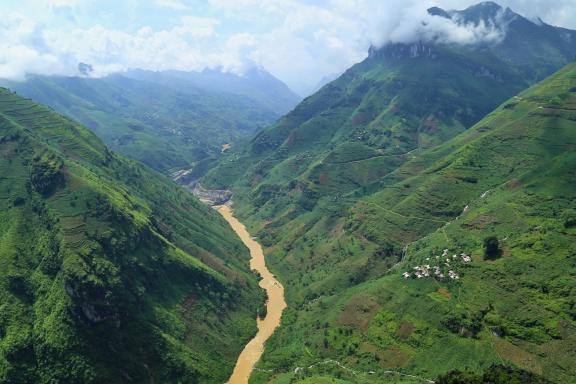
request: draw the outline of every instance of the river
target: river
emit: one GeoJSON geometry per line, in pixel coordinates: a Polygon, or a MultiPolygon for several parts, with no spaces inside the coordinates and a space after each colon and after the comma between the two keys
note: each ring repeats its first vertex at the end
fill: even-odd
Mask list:
{"type": "Polygon", "coordinates": [[[227,384],[247,384],[250,376],[256,364],[260,358],[264,350],[264,345],[266,341],[280,324],[282,313],[286,306],[284,295],[284,289],[282,285],[266,267],[265,259],[262,248],[259,243],[253,240],[243,224],[235,218],[230,207],[223,205],[216,207],[218,211],[230,225],[250,251],[250,266],[252,270],[258,271],[262,278],[258,284],[267,292],[267,316],[262,320],[256,318],[258,331],[254,338],[246,345],[238,358],[235,368],[227,384]]]}

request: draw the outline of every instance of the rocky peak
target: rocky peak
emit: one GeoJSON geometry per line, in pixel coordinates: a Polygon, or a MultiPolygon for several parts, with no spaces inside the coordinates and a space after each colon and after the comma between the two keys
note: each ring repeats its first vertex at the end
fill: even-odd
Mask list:
{"type": "Polygon", "coordinates": [[[450,14],[445,10],[441,8],[435,6],[428,9],[427,12],[432,16],[438,16],[443,17],[449,19],[451,18],[450,14]]]}
{"type": "Polygon", "coordinates": [[[463,10],[447,10],[437,7],[428,8],[428,13],[433,16],[437,16],[447,18],[463,24],[472,23],[477,25],[481,22],[488,24],[499,25],[503,23],[509,23],[518,17],[522,17],[508,8],[504,8],[495,2],[487,1],[471,6],[463,10]]]}
{"type": "Polygon", "coordinates": [[[490,1],[485,1],[487,2],[482,2],[475,5],[473,5],[467,8],[464,12],[478,12],[486,14],[494,14],[502,10],[504,8],[498,4],[494,2],[490,1]]]}
{"type": "Polygon", "coordinates": [[[471,6],[461,11],[450,11],[451,16],[465,23],[469,23],[478,24],[482,22],[495,25],[507,24],[521,16],[514,12],[509,8],[502,8],[499,4],[492,2],[484,2],[471,6]]]}

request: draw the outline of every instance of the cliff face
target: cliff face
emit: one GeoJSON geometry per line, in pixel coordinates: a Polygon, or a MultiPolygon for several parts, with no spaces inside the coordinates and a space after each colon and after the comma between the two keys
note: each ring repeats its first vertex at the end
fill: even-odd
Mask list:
{"type": "Polygon", "coordinates": [[[422,42],[417,42],[408,44],[400,43],[388,44],[381,48],[377,48],[372,45],[369,49],[369,58],[379,58],[393,60],[398,60],[423,57],[433,59],[438,59],[438,54],[433,45],[422,42]]]}

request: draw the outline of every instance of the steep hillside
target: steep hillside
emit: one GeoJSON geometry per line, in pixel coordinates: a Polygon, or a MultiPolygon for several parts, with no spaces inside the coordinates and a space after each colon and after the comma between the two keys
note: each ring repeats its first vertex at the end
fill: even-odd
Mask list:
{"type": "Polygon", "coordinates": [[[470,127],[502,102],[569,63],[576,55],[576,32],[530,21],[508,9],[503,9],[494,3],[486,2],[462,11],[446,11],[435,8],[428,10],[435,17],[451,17],[462,22],[492,24],[504,35],[501,40],[470,45],[449,44],[436,40],[405,44],[390,44],[378,49],[373,47],[367,59],[351,68],[341,76],[301,103],[291,112],[272,126],[260,132],[249,144],[230,151],[203,182],[209,186],[218,187],[234,185],[237,195],[250,195],[261,205],[273,197],[285,205],[286,189],[301,197],[298,203],[301,209],[310,210],[322,196],[336,196],[365,185],[395,169],[413,153],[439,144],[470,127]]]}
{"type": "Polygon", "coordinates": [[[454,45],[433,39],[411,44],[393,44],[371,49],[369,57],[307,99],[272,126],[260,132],[249,144],[230,150],[202,181],[204,188],[232,187],[236,211],[266,247],[271,266],[285,287],[289,307],[279,332],[271,339],[254,382],[315,381],[325,374],[352,382],[423,382],[455,368],[477,374],[493,364],[514,365],[561,383],[573,377],[575,339],[573,234],[574,184],[574,65],[484,117],[509,98],[572,61],[576,53],[576,33],[530,20],[488,1],[461,11],[429,10],[430,14],[463,22],[495,25],[502,34],[501,40],[472,45],[454,45]],[[456,270],[438,264],[444,279],[418,278],[413,272],[435,274],[434,262],[448,258],[455,260],[456,270]],[[491,256],[503,254],[497,261],[483,260],[484,240],[491,256]]]}
{"type": "Polygon", "coordinates": [[[260,100],[220,90],[206,90],[176,77],[166,82],[162,81],[163,73],[145,72],[149,74],[142,79],[134,79],[127,75],[113,75],[99,79],[75,77],[56,77],[30,76],[26,82],[3,82],[11,89],[42,104],[49,105],[57,111],[84,124],[100,137],[110,148],[132,158],[143,162],[154,169],[164,172],[177,168],[194,168],[201,174],[208,164],[220,156],[223,144],[235,144],[241,139],[251,137],[256,130],[275,121],[282,114],[260,100]]]}
{"type": "Polygon", "coordinates": [[[254,231],[268,247],[269,260],[286,288],[289,307],[282,326],[270,342],[254,382],[321,382],[320,377],[340,377],[343,383],[422,382],[454,369],[481,372],[493,364],[504,364],[542,375],[552,382],[571,383],[576,375],[576,240],[576,64],[571,64],[546,80],[506,102],[467,131],[437,147],[409,156],[403,165],[373,183],[336,198],[321,199],[313,211],[303,214],[288,213],[271,222],[256,215],[248,216],[254,231]]]}
{"type": "Polygon", "coordinates": [[[87,129],[5,89],[0,89],[0,324],[0,383],[94,383],[193,382],[220,383],[226,380],[243,345],[257,329],[252,318],[261,299],[255,280],[248,269],[248,253],[217,213],[199,203],[165,177],[111,152],[87,129]]]}

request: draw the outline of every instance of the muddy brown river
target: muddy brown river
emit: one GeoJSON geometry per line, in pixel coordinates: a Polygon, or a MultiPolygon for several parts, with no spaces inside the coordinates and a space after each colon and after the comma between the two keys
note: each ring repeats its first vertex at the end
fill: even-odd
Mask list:
{"type": "Polygon", "coordinates": [[[284,289],[281,284],[267,268],[262,248],[259,243],[253,240],[243,224],[234,217],[231,208],[225,205],[217,207],[218,211],[231,226],[243,242],[249,249],[251,257],[250,262],[251,269],[259,272],[262,278],[259,284],[267,293],[267,316],[262,320],[256,318],[258,331],[254,338],[246,345],[238,358],[235,368],[227,384],[247,384],[250,376],[256,364],[260,358],[264,350],[264,345],[266,341],[280,324],[281,316],[283,311],[286,307],[286,303],[284,297],[284,289]]]}

